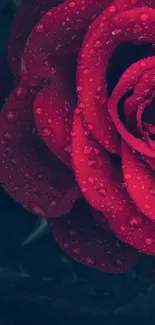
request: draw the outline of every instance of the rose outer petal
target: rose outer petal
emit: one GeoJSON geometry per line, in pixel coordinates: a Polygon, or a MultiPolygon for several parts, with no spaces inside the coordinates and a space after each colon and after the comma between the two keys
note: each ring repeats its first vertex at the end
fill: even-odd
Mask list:
{"type": "MultiPolygon", "coordinates": [[[[71,46],[71,54],[72,52],[72,45],[78,45],[82,43],[85,34],[89,26],[90,22],[110,4],[114,1],[110,0],[98,0],[94,1],[90,0],[84,1],[82,4],[81,0],[74,1],[66,1],[57,7],[45,13],[44,15],[33,29],[28,42],[25,49],[24,54],[24,60],[26,63],[28,74],[28,78],[29,82],[33,82],[34,79],[38,78],[39,81],[41,77],[39,70],[42,65],[44,68],[44,78],[46,75],[46,78],[51,76],[51,68],[48,64],[47,60],[49,53],[56,56],[57,59],[64,60],[64,55],[69,49],[67,48],[71,46]]],[[[78,48],[79,51],[79,45],[78,48]]]]}
{"type": "Polygon", "coordinates": [[[0,115],[0,140],[0,154],[1,158],[0,163],[0,179],[3,186],[10,195],[26,209],[31,212],[46,218],[60,216],[69,212],[71,209],[78,195],[78,191],[72,172],[59,161],[56,158],[49,150],[42,141],[36,131],[33,116],[33,107],[32,107],[35,96],[22,81],[17,88],[12,92],[0,115]]]}
{"type": "Polygon", "coordinates": [[[85,198],[94,208],[103,212],[109,224],[110,228],[116,235],[119,239],[149,254],[155,255],[155,223],[150,220],[141,213],[136,206],[127,192],[124,185],[121,165],[117,161],[115,156],[108,153],[103,147],[99,146],[84,126],[81,117],[75,114],[74,119],[74,125],[72,141],[72,154],[73,162],[76,173],[76,177],[81,190],[85,198]]]}
{"type": "Polygon", "coordinates": [[[67,254],[78,262],[105,272],[118,273],[125,271],[129,269],[137,262],[140,257],[139,252],[127,245],[119,241],[112,233],[108,233],[99,227],[99,226],[93,219],[92,215],[82,207],[82,209],[78,209],[77,205],[70,214],[61,218],[57,219],[49,220],[49,225],[52,231],[53,235],[55,239],[59,245],[67,254]]]}
{"type": "Polygon", "coordinates": [[[35,98],[34,107],[34,113],[36,124],[38,131],[42,137],[46,144],[50,149],[57,157],[59,159],[70,168],[72,167],[71,160],[71,136],[73,117],[73,110],[75,106],[74,96],[73,96],[70,85],[65,82],[63,76],[56,72],[50,85],[47,84],[39,93],[35,98]]]}
{"type": "Polygon", "coordinates": [[[30,34],[32,29],[36,23],[40,20],[44,12],[60,4],[63,0],[43,0],[45,1],[36,0],[30,1],[32,0],[22,0],[21,4],[16,14],[12,24],[8,50],[8,58],[11,69],[16,78],[16,80],[18,79],[20,62],[22,53],[23,53],[24,49],[27,39],[30,34]]]}

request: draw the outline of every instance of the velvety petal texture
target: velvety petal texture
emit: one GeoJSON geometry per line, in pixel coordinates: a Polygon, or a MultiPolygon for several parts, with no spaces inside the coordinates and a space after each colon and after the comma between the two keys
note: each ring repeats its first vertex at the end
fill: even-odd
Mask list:
{"type": "MultiPolygon", "coordinates": [[[[155,0],[73,0],[44,0],[23,0],[13,21],[8,48],[8,58],[15,86],[7,92],[8,100],[3,94],[4,85],[0,84],[0,93],[4,105],[0,114],[0,181],[5,190],[28,211],[44,218],[48,218],[50,229],[59,245],[66,253],[78,262],[105,272],[119,273],[130,269],[144,254],[155,255],[155,115],[154,111],[155,99],[155,28],[155,0]],[[149,53],[134,60],[128,65],[121,69],[121,74],[115,63],[116,51],[123,51],[123,46],[130,45],[136,48],[142,46],[151,49],[149,53]]],[[[125,57],[131,56],[127,50],[125,57]]]]}

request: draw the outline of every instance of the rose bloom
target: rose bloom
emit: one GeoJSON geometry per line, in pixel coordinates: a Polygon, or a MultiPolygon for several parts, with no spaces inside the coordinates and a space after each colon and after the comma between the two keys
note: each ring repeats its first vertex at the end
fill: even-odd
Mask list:
{"type": "MultiPolygon", "coordinates": [[[[14,87],[7,98],[0,114],[0,180],[4,189],[29,212],[48,219],[50,229],[59,246],[70,256],[77,261],[102,271],[116,273],[128,270],[145,254],[155,256],[155,93],[155,27],[155,4],[153,0],[92,0],[56,1],[23,0],[13,22],[8,47],[8,59],[14,82],[14,87]]],[[[4,88],[3,79],[0,88],[4,88]]]]}

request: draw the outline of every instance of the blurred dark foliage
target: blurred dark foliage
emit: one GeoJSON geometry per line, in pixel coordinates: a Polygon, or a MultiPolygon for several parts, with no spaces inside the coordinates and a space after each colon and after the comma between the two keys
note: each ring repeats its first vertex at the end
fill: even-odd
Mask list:
{"type": "Polygon", "coordinates": [[[0,3],[0,10],[2,10],[7,6],[10,1],[11,0],[1,0],[0,3]]]}

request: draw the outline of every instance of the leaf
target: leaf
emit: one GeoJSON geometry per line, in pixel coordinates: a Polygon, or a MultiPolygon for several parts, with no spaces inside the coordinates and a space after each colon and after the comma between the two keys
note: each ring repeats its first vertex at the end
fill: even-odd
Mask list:
{"type": "Polygon", "coordinates": [[[48,224],[46,219],[37,218],[39,219],[37,221],[34,229],[26,239],[23,243],[22,245],[23,247],[29,245],[31,243],[40,239],[50,232],[50,229],[48,228],[48,224]]]}

